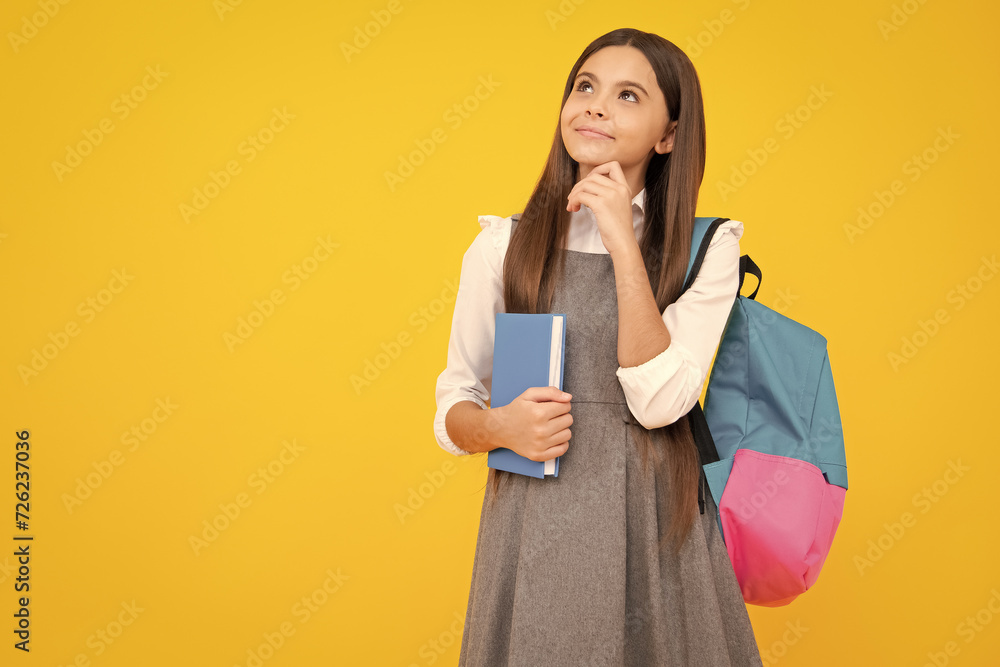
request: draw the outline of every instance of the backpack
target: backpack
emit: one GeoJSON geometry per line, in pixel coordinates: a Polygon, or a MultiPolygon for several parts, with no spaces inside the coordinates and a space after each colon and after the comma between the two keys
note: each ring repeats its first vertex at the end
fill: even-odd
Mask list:
{"type": "MultiPolygon", "coordinates": [[[[704,411],[697,402],[688,415],[702,465],[701,477],[716,503],[718,525],[746,603],[770,607],[786,605],[814,584],[827,556],[842,516],[847,484],[846,460],[841,420],[824,336],[755,301],[762,274],[748,255],[742,255],[739,268],[740,290],[747,272],[757,277],[758,286],[748,298],[737,293],[708,380],[704,411]]],[[[728,218],[696,218],[684,291],[692,284],[716,230],[728,218]]],[[[704,514],[704,495],[699,483],[699,506],[704,514]]]]}

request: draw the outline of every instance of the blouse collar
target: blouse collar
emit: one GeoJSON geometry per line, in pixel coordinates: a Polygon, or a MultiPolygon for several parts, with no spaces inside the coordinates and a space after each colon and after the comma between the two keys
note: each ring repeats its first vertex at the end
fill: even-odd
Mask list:
{"type": "Polygon", "coordinates": [[[644,205],[645,187],[632,199],[633,206],[638,206],[640,212],[644,215],[644,205]]]}

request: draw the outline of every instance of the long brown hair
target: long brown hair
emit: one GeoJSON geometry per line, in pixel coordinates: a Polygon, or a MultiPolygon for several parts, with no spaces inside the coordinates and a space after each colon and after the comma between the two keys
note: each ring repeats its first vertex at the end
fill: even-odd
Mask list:
{"type": "MultiPolygon", "coordinates": [[[[661,313],[678,298],[685,278],[698,193],[703,178],[706,150],[704,114],[700,84],[692,62],[676,45],[657,35],[623,27],[608,33],[591,42],[577,59],[567,79],[560,109],[565,105],[580,67],[593,54],[606,46],[629,46],[639,49],[649,61],[665,99],[670,121],[677,121],[672,152],[653,155],[645,173],[644,228],[639,244],[655,299],[661,313]]],[[[557,251],[564,246],[571,214],[564,205],[576,181],[578,163],[567,153],[557,121],[553,143],[543,171],[510,238],[503,269],[505,312],[548,313],[558,277],[562,275],[563,253],[557,251]]],[[[686,414],[671,424],[649,430],[633,420],[630,426],[646,470],[651,463],[659,475],[667,475],[669,526],[665,539],[673,543],[675,554],[686,539],[697,513],[700,461],[686,414]]],[[[493,497],[499,492],[501,482],[511,474],[491,468],[493,497]]]]}

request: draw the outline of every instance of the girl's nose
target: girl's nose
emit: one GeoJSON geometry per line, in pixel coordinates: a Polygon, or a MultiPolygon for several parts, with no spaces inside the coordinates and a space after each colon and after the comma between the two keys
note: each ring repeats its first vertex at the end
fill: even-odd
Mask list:
{"type": "Polygon", "coordinates": [[[587,113],[591,115],[603,116],[604,114],[605,104],[600,95],[594,95],[590,100],[587,106],[587,113]]]}

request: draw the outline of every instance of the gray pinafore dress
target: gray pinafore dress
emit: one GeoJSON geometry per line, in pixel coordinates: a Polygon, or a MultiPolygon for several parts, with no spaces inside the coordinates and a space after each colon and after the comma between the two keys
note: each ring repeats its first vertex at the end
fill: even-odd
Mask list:
{"type": "Polygon", "coordinates": [[[567,314],[564,390],[571,393],[572,436],[557,477],[541,479],[511,474],[490,508],[491,484],[487,484],[480,523],[459,664],[464,667],[521,666],[567,667],[612,666],[743,667],[762,664],[748,614],[716,522],[716,504],[707,493],[705,514],[699,514],[676,560],[668,547],[661,556],[657,543],[667,527],[666,481],[645,470],[629,430],[630,414],[617,376],[617,297],[611,255],[562,250],[566,254],[564,279],[558,282],[550,312],[567,314]]]}

